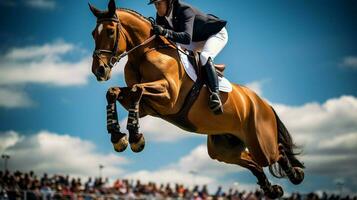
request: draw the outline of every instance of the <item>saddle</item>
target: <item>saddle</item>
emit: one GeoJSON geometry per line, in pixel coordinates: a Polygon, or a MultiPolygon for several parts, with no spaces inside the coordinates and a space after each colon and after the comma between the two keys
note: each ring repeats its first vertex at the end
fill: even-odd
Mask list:
{"type": "MultiPolygon", "coordinates": [[[[191,50],[187,50],[185,51],[188,56],[190,62],[194,68],[198,77],[201,77],[202,70],[202,66],[200,60],[200,54],[199,52],[189,51],[191,50]]],[[[224,76],[225,64],[214,64],[214,66],[216,70],[216,72],[219,77],[223,77],[224,76]]]]}
{"type": "MultiPolygon", "coordinates": [[[[188,54],[189,62],[191,63],[195,70],[197,75],[197,79],[190,91],[186,97],[183,105],[179,112],[175,114],[169,115],[167,115],[163,117],[161,117],[187,131],[191,132],[195,132],[197,129],[188,119],[188,113],[191,107],[195,101],[197,99],[202,88],[205,83],[205,77],[203,72],[201,63],[199,57],[200,59],[199,53],[196,53],[192,51],[187,51],[184,53],[188,54]]],[[[215,64],[216,72],[218,76],[223,77],[223,72],[225,68],[225,64],[215,64]]]]}

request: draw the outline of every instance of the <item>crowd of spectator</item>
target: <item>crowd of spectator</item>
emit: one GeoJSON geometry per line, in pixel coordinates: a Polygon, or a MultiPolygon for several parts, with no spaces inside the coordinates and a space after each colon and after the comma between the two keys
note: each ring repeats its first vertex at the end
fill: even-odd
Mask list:
{"type": "MultiPolygon", "coordinates": [[[[29,200],[36,199],[76,199],[80,200],[103,199],[188,199],[192,200],[215,199],[252,200],[269,199],[260,191],[251,192],[239,191],[236,189],[230,189],[225,192],[220,186],[214,194],[209,193],[206,184],[200,187],[196,186],[190,189],[181,184],[175,184],[172,186],[169,184],[158,184],[151,182],[143,184],[139,181],[133,181],[118,179],[110,185],[108,179],[96,178],[95,179],[89,178],[84,182],[79,178],[71,178],[68,176],[57,175],[49,176],[45,173],[42,177],[38,177],[34,172],[24,173],[17,171],[12,173],[8,171],[0,171],[0,200],[11,199],[25,199],[29,200]]],[[[314,193],[302,195],[303,194],[294,193],[283,199],[292,200],[357,200],[357,198],[348,196],[341,197],[338,195],[328,195],[324,193],[320,196],[314,193]]]]}

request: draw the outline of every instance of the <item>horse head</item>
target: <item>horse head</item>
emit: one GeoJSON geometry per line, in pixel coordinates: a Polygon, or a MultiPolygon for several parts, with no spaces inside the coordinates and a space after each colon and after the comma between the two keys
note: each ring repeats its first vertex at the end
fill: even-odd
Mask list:
{"type": "Polygon", "coordinates": [[[97,18],[97,23],[95,28],[92,33],[93,38],[95,41],[95,49],[93,53],[92,72],[96,77],[98,81],[106,81],[110,79],[111,75],[111,70],[117,60],[117,53],[125,51],[126,46],[125,42],[120,42],[120,23],[119,18],[116,12],[115,0],[110,0],[108,4],[108,10],[102,11],[89,4],[89,7],[94,16],[97,18]]]}

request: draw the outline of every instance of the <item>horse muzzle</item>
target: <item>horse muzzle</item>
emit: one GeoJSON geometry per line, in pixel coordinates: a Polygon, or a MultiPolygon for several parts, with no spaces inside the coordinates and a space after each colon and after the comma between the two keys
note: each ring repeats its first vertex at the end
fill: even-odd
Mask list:
{"type": "Polygon", "coordinates": [[[100,82],[109,80],[110,76],[110,71],[111,71],[109,67],[107,67],[104,65],[100,65],[95,72],[95,77],[96,75],[97,81],[99,81],[100,82]]]}

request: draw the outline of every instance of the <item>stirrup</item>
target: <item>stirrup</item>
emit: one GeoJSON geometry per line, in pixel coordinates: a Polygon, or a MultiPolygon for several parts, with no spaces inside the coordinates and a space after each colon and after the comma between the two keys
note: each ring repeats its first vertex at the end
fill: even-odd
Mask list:
{"type": "Polygon", "coordinates": [[[219,96],[219,93],[213,92],[212,92],[209,98],[209,106],[212,112],[216,115],[222,114],[223,112],[223,108],[222,103],[219,96]]]}

